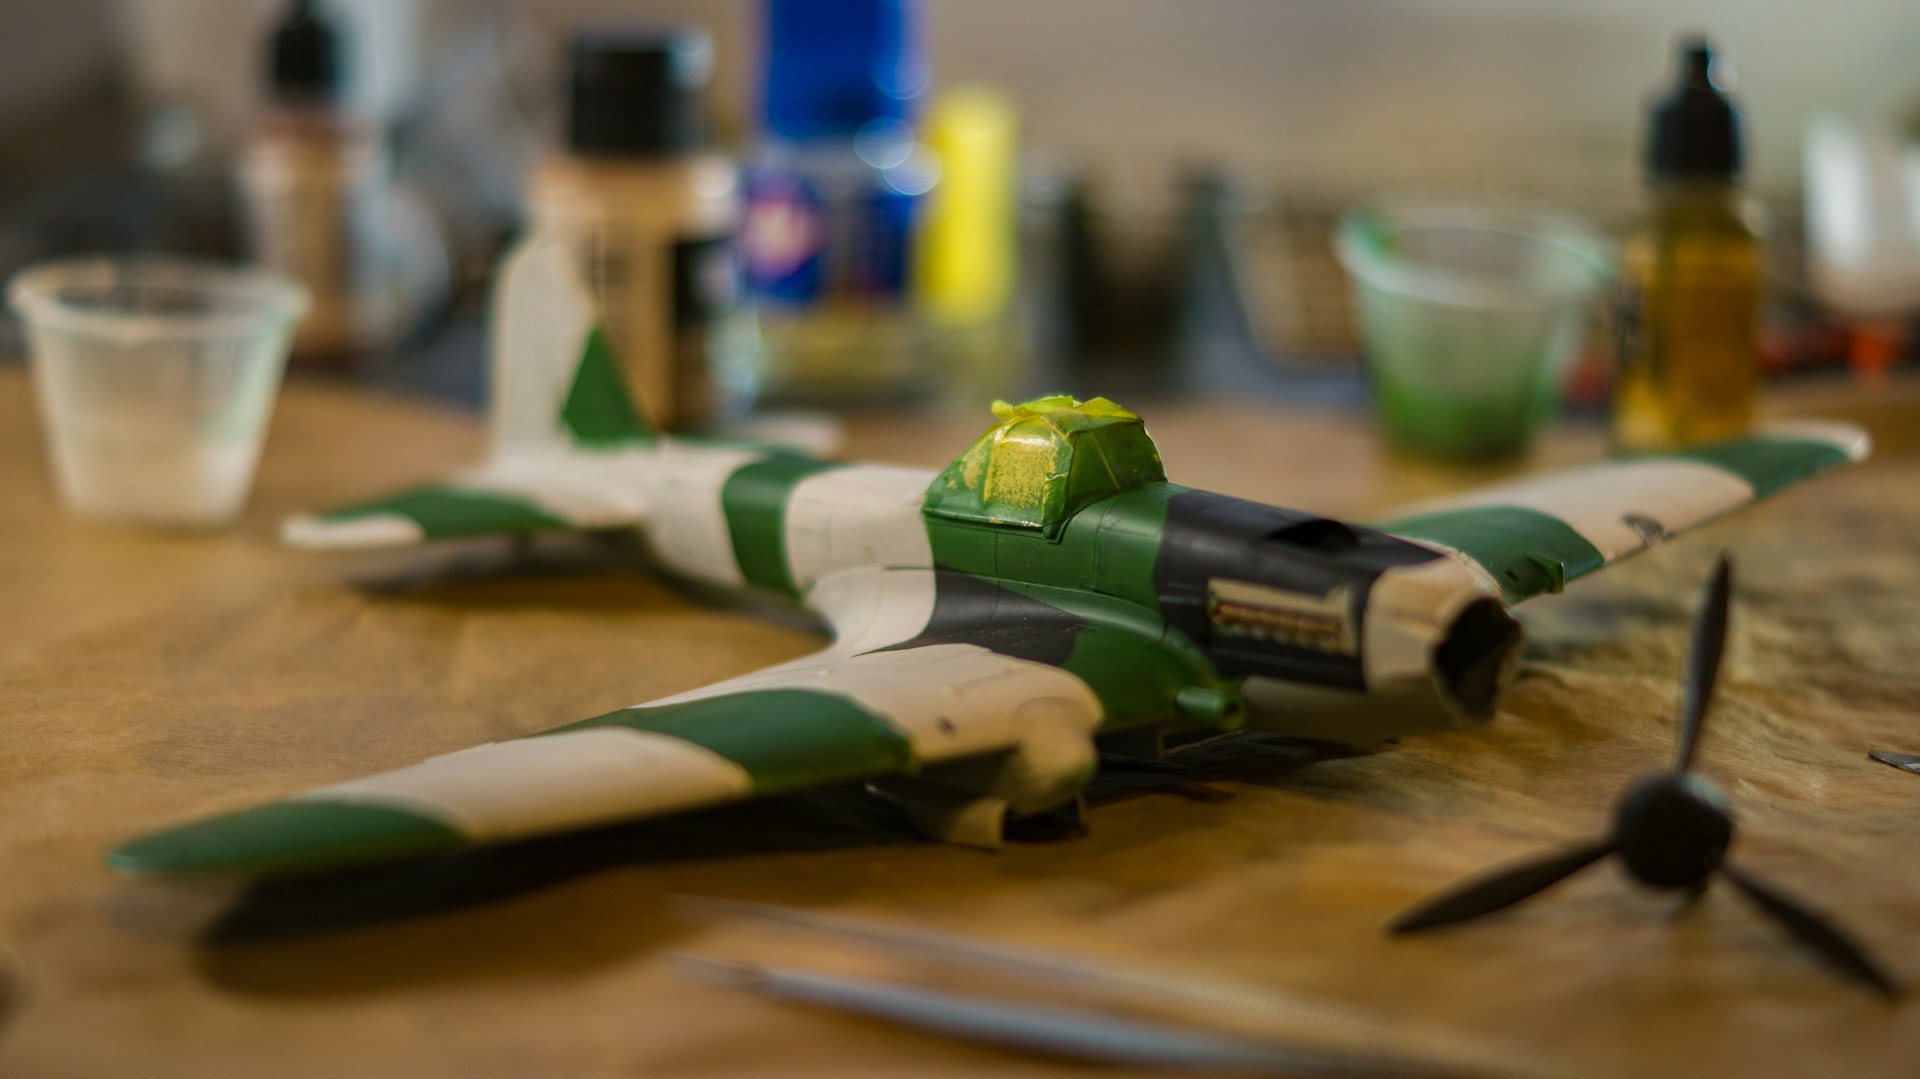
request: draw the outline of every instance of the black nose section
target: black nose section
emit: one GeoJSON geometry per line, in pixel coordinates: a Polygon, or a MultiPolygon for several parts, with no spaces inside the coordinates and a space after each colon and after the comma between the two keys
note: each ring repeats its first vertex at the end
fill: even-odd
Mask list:
{"type": "Polygon", "coordinates": [[[1465,715],[1475,719],[1491,718],[1516,665],[1522,637],[1521,628],[1498,601],[1490,598],[1472,601],[1451,622],[1434,653],[1434,670],[1444,692],[1465,715]]]}

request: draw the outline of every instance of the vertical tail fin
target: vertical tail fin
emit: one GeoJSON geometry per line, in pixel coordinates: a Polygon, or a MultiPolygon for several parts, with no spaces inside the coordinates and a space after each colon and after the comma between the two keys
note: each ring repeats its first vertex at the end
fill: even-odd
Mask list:
{"type": "Polygon", "coordinates": [[[617,358],[604,332],[597,324],[592,295],[562,244],[553,242],[527,246],[512,256],[502,272],[493,297],[493,323],[490,341],[491,446],[493,454],[572,448],[598,449],[650,442],[656,437],[626,384],[617,358]]]}

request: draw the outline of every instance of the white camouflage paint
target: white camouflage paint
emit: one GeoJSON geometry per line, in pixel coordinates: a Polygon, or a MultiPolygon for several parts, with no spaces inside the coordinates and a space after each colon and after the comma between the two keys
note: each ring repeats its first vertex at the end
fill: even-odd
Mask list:
{"type": "Polygon", "coordinates": [[[1647,546],[1659,535],[1644,536],[1631,525],[1629,517],[1658,525],[1660,532],[1679,532],[1752,501],[1756,493],[1744,479],[1716,466],[1690,460],[1665,458],[1597,465],[1420,504],[1394,516],[1408,517],[1473,508],[1512,507],[1534,511],[1564,522],[1596,548],[1608,563],[1647,546]]]}
{"type": "Polygon", "coordinates": [[[744,797],[753,789],[749,775],[738,764],[701,747],[669,735],[610,726],[492,743],[430,759],[414,766],[301,794],[295,800],[370,804],[425,816],[443,822],[474,841],[492,841],[716,804],[744,797]]]}
{"type": "Polygon", "coordinates": [[[1469,559],[1459,556],[1389,570],[1376,580],[1369,593],[1363,633],[1367,690],[1379,693],[1401,692],[1424,685],[1434,679],[1432,653],[1448,626],[1470,602],[1490,597],[1497,599],[1501,593],[1484,571],[1469,559]]]}
{"type": "Polygon", "coordinates": [[[937,597],[936,578],[932,569],[890,569],[856,568],[837,571],[816,584],[805,600],[808,607],[825,618],[835,638],[829,652],[848,655],[898,644],[918,636],[931,621],[937,597]]]}
{"type": "Polygon", "coordinates": [[[401,514],[383,513],[334,522],[323,521],[312,515],[297,515],[282,521],[281,541],[292,547],[309,550],[372,549],[415,545],[425,541],[424,532],[414,520],[401,514]]]}
{"type": "Polygon", "coordinates": [[[857,465],[808,476],[797,484],[785,512],[785,547],[789,573],[803,594],[828,573],[856,567],[921,568],[932,566],[930,542],[921,509],[924,493],[936,474],[925,470],[872,465],[857,465]]]}
{"type": "Polygon", "coordinates": [[[910,650],[872,652],[851,656],[829,652],[648,703],[649,707],[713,698],[753,690],[796,688],[844,696],[899,731],[908,740],[917,761],[928,763],[1009,748],[1019,743],[1021,732],[1014,713],[1025,703],[1050,699],[1084,720],[1089,735],[1098,727],[1103,712],[1091,689],[1079,677],[1052,665],[1005,656],[973,644],[924,644],[910,650]]]}
{"type": "Polygon", "coordinates": [[[726,482],[738,468],[765,457],[763,450],[712,447],[667,440],[655,461],[658,510],[645,527],[658,555],[674,570],[724,585],[739,586],[744,582],[735,554],[721,496],[726,482]]]}

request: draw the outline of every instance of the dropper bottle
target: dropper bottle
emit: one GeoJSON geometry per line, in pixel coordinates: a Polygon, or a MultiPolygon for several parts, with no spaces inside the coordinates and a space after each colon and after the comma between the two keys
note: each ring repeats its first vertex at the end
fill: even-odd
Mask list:
{"type": "Polygon", "coordinates": [[[255,121],[239,158],[239,184],[251,258],[300,281],[312,298],[311,308],[294,335],[295,359],[330,365],[351,364],[389,332],[394,316],[392,299],[381,269],[391,164],[377,124],[347,106],[351,63],[345,38],[325,7],[316,0],[293,0],[266,41],[266,106],[255,121]]]}
{"type": "Polygon", "coordinates": [[[1654,107],[1646,155],[1652,206],[1647,217],[1624,241],[1619,371],[1615,389],[1613,435],[1622,450],[1660,449],[1719,440],[1742,433],[1753,420],[1760,367],[1758,324],[1764,267],[1763,216],[1738,183],[1743,158],[1739,114],[1717,79],[1715,55],[1703,39],[1682,42],[1680,83],[1654,107]]]}

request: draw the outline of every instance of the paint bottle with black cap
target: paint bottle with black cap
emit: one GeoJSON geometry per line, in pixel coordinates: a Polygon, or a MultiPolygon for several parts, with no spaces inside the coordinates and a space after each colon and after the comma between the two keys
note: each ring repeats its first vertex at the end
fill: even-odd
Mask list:
{"type": "MultiPolygon", "coordinates": [[[[720,342],[735,290],[731,243],[742,210],[738,173],[731,160],[707,150],[702,95],[711,73],[712,51],[709,35],[698,29],[601,28],[580,32],[571,43],[565,145],[538,168],[528,196],[528,232],[509,261],[533,245],[560,242],[571,251],[592,294],[599,319],[650,422],[664,431],[697,427],[744,400],[751,387],[727,375],[720,342]]],[[[511,350],[494,350],[494,393],[531,402],[546,400],[537,386],[544,373],[517,369],[511,350]]],[[[530,416],[528,422],[549,422],[551,416],[530,416]]]]}
{"type": "Polygon", "coordinates": [[[1739,112],[1722,88],[1712,49],[1697,37],[1680,44],[1680,82],[1653,106],[1647,148],[1651,211],[1623,243],[1620,363],[1614,398],[1614,438],[1622,450],[1659,449],[1715,441],[1739,434],[1752,423],[1760,369],[1758,326],[1764,266],[1763,215],[1739,184],[1743,156],[1739,112]]]}
{"type": "Polygon", "coordinates": [[[382,340],[393,317],[391,291],[382,274],[383,233],[390,188],[390,161],[377,124],[348,106],[350,62],[347,38],[318,0],[295,0],[268,37],[265,68],[266,102],[239,157],[238,178],[249,248],[252,258],[299,281],[310,293],[311,307],[293,337],[295,359],[332,364],[348,363],[382,340]]]}

